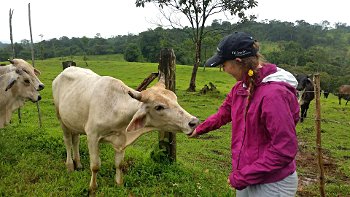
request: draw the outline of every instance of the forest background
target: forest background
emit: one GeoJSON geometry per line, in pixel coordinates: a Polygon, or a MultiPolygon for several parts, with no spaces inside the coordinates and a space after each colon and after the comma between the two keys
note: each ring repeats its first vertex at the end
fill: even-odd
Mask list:
{"type": "MultiPolygon", "coordinates": [[[[261,44],[261,52],[268,62],[274,63],[283,68],[295,74],[300,73],[310,74],[321,73],[321,88],[332,93],[336,93],[339,86],[343,84],[350,84],[350,27],[345,23],[336,23],[332,25],[327,21],[323,21],[319,24],[310,24],[303,20],[299,20],[293,23],[276,20],[267,20],[259,22],[253,20],[235,23],[227,21],[214,20],[212,24],[205,27],[207,34],[203,40],[201,58],[202,61],[200,65],[203,66],[205,60],[215,53],[218,42],[225,36],[236,31],[244,31],[253,35],[261,44]]],[[[133,62],[150,62],[154,63],[159,61],[159,56],[161,48],[173,48],[176,56],[176,60],[177,64],[193,66],[195,61],[195,51],[191,35],[191,28],[187,27],[180,29],[166,29],[160,27],[142,32],[137,35],[132,34],[115,36],[108,38],[102,38],[98,32],[94,38],[83,37],[79,38],[75,37],[69,38],[65,36],[48,40],[42,40],[34,45],[36,57],[42,60],[55,57],[70,57],[73,61],[75,56],[82,56],[86,62],[91,55],[123,54],[126,61],[133,62]]],[[[25,39],[18,43],[14,43],[15,57],[26,59],[31,59],[30,41],[25,39]]],[[[12,57],[12,51],[11,44],[0,43],[0,61],[4,61],[12,57]]]]}

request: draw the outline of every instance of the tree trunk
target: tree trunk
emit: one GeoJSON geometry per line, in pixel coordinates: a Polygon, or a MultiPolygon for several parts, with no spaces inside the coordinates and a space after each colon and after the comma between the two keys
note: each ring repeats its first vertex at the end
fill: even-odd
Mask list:
{"type": "MultiPolygon", "coordinates": [[[[173,49],[162,49],[161,52],[159,66],[159,71],[164,74],[165,79],[165,83],[166,89],[170,90],[174,92],[175,92],[175,85],[176,76],[175,78],[176,70],[176,58],[173,49]]],[[[160,150],[165,149],[165,154],[169,161],[174,162],[176,161],[176,134],[171,132],[163,131],[159,131],[159,146],[160,150]]]]}
{"type": "Polygon", "coordinates": [[[189,88],[186,90],[190,92],[195,92],[196,90],[196,77],[198,69],[200,62],[201,46],[201,45],[200,41],[197,41],[196,44],[196,50],[195,59],[195,63],[193,67],[190,83],[189,88]]]}

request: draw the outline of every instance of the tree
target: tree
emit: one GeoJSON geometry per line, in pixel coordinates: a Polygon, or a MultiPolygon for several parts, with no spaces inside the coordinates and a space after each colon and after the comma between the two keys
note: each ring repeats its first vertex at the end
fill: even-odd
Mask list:
{"type": "Polygon", "coordinates": [[[124,55],[124,59],[129,62],[137,62],[141,60],[142,58],[141,51],[138,46],[137,44],[133,43],[130,44],[129,43],[125,50],[124,55]]]}
{"type": "Polygon", "coordinates": [[[145,57],[146,60],[150,62],[158,62],[159,60],[159,54],[161,47],[160,45],[163,38],[163,36],[164,32],[162,28],[155,28],[157,29],[146,31],[147,32],[142,32],[139,34],[140,40],[140,47],[143,57],[145,57]]]}
{"type": "Polygon", "coordinates": [[[290,42],[282,42],[280,43],[282,50],[280,57],[283,62],[284,63],[295,66],[300,65],[298,66],[303,65],[305,64],[304,57],[304,50],[300,44],[296,42],[292,41],[288,41],[290,42]]]}
{"type": "Polygon", "coordinates": [[[89,39],[85,36],[84,36],[80,39],[82,46],[81,45],[83,52],[83,61],[85,62],[86,66],[88,66],[87,59],[88,59],[87,56],[87,49],[89,41],[89,39]]]}
{"type": "Polygon", "coordinates": [[[232,16],[238,16],[241,20],[246,20],[247,18],[244,12],[245,11],[254,7],[257,6],[257,1],[253,0],[241,0],[237,1],[227,0],[161,0],[136,0],[136,7],[144,7],[146,3],[152,2],[158,4],[160,9],[159,9],[164,18],[168,21],[173,28],[178,27],[184,27],[180,19],[176,17],[176,13],[184,14],[191,26],[192,33],[191,37],[194,45],[195,51],[194,65],[193,67],[192,74],[188,91],[194,92],[196,86],[195,84],[197,71],[201,61],[201,57],[202,41],[207,33],[205,30],[205,25],[209,17],[218,13],[228,13],[232,16]],[[164,11],[163,7],[169,8],[168,12],[164,11]]]}
{"type": "Polygon", "coordinates": [[[91,41],[92,47],[94,51],[95,55],[102,55],[107,54],[107,48],[108,44],[106,40],[103,38],[102,38],[100,33],[97,33],[95,37],[91,41]]]}

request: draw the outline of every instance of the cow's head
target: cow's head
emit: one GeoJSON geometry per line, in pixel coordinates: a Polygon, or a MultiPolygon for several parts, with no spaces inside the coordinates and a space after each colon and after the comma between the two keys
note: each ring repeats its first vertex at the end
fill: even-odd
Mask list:
{"type": "Polygon", "coordinates": [[[140,92],[136,91],[130,91],[128,92],[131,97],[140,101],[142,104],[140,108],[133,117],[126,130],[129,131],[134,131],[146,127],[152,127],[158,130],[164,131],[175,132],[181,131],[188,135],[191,134],[196,127],[199,123],[199,119],[191,115],[180,106],[177,101],[177,96],[172,91],[165,89],[164,81],[162,78],[157,84],[150,88],[140,92]]]}
{"type": "Polygon", "coordinates": [[[22,70],[23,69],[16,69],[16,70],[6,73],[0,76],[0,82],[1,86],[0,88],[5,91],[12,91],[16,97],[25,100],[32,100],[30,101],[35,102],[42,99],[41,98],[41,97],[35,86],[35,84],[32,80],[30,75],[22,70]]]}
{"type": "Polygon", "coordinates": [[[34,68],[32,65],[25,61],[21,59],[12,59],[14,60],[9,60],[12,65],[18,70],[22,71],[28,75],[25,76],[29,76],[27,78],[37,91],[41,91],[45,87],[43,83],[41,82],[37,76],[41,75],[40,74],[40,71],[34,68]]]}
{"type": "Polygon", "coordinates": [[[303,74],[296,74],[295,77],[297,79],[298,83],[298,85],[296,89],[299,91],[300,91],[304,90],[307,86],[311,84],[311,85],[313,84],[312,80],[311,80],[309,75],[303,74]]]}

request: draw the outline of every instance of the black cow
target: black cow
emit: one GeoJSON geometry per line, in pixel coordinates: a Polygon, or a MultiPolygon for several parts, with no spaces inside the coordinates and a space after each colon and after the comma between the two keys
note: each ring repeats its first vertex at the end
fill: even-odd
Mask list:
{"type": "Polygon", "coordinates": [[[303,122],[306,117],[310,102],[314,99],[315,96],[314,91],[314,85],[312,81],[308,75],[303,74],[299,74],[295,76],[298,82],[297,90],[301,92],[301,96],[299,93],[299,103],[301,107],[301,115],[300,122],[303,122]]]}
{"type": "Polygon", "coordinates": [[[329,95],[329,91],[328,90],[325,90],[323,91],[324,97],[325,98],[327,99],[329,95]]]}
{"type": "Polygon", "coordinates": [[[330,92],[331,88],[331,83],[327,81],[321,81],[320,84],[321,88],[320,97],[322,94],[323,93],[324,98],[327,99],[331,91],[330,92]]]}
{"type": "Polygon", "coordinates": [[[350,102],[350,85],[341,85],[338,90],[338,93],[339,105],[341,105],[341,98],[344,98],[342,99],[347,100],[346,104],[345,104],[346,106],[349,100],[350,102]]]}

